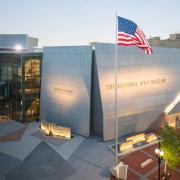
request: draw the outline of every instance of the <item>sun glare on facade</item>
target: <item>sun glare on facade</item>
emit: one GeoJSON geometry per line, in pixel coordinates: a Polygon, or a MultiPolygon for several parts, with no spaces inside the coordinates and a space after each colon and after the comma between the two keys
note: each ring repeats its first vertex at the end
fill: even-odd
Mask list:
{"type": "Polygon", "coordinates": [[[173,109],[180,100],[180,94],[178,94],[172,103],[167,106],[164,112],[166,115],[173,109]]]}

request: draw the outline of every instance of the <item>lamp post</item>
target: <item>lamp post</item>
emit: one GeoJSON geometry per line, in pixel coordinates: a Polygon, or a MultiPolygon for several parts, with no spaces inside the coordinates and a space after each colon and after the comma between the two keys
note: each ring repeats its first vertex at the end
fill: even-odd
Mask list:
{"type": "Polygon", "coordinates": [[[155,151],[156,156],[158,159],[158,180],[160,180],[160,169],[161,161],[163,158],[164,153],[165,152],[161,151],[160,146],[160,140],[159,142],[159,148],[156,148],[155,151]]]}

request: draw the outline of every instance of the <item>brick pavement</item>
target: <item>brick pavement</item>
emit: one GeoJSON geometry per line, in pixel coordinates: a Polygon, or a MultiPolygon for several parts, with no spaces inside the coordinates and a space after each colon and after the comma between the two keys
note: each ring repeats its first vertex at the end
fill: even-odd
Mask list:
{"type": "MultiPolygon", "coordinates": [[[[134,180],[139,179],[150,180],[154,180],[158,175],[158,164],[154,151],[157,146],[158,148],[158,145],[156,144],[140,150],[134,152],[119,158],[119,161],[122,161],[123,163],[128,165],[128,171],[127,180],[134,180]],[[146,160],[148,159],[152,159],[153,160],[150,164],[143,168],[140,167],[140,164],[146,160]]],[[[168,170],[166,171],[173,175],[170,178],[170,180],[179,180],[180,178],[180,167],[179,167],[175,170],[166,169],[168,170]]],[[[164,164],[162,161],[161,168],[161,173],[163,173],[164,169],[164,164]]],[[[112,176],[111,175],[110,180],[114,180],[116,179],[112,176]]]]}

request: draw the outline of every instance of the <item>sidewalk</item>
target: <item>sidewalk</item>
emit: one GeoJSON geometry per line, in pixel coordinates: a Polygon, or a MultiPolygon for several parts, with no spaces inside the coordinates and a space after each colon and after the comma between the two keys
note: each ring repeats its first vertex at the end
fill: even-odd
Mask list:
{"type": "MultiPolygon", "coordinates": [[[[95,137],[87,138],[74,134],[72,140],[61,140],[43,136],[39,130],[39,122],[34,122],[26,125],[13,121],[8,122],[10,123],[0,127],[0,180],[73,180],[79,180],[83,179],[90,180],[112,180],[109,169],[114,165],[115,159],[114,153],[107,147],[114,142],[102,142],[100,138],[95,137]]],[[[153,180],[156,175],[157,177],[158,164],[154,152],[156,145],[145,148],[121,157],[118,159],[128,165],[128,180],[135,180],[142,179],[153,180]],[[140,166],[141,163],[149,158],[154,161],[142,169],[140,166]]],[[[170,171],[173,173],[172,180],[176,180],[180,179],[180,168],[175,171],[170,171]]],[[[161,172],[163,172],[163,166],[161,172]]]]}
{"type": "MultiPolygon", "coordinates": [[[[65,140],[55,139],[48,137],[43,136],[39,130],[39,123],[36,122],[30,123],[26,126],[15,121],[11,121],[12,124],[6,125],[7,131],[3,130],[4,133],[0,136],[0,179],[3,180],[72,180],[78,180],[82,179],[91,180],[109,180],[110,175],[109,172],[109,168],[113,165],[114,161],[114,154],[106,147],[110,144],[102,142],[98,137],[87,138],[74,134],[72,140],[65,140]]],[[[2,132],[1,129],[6,129],[0,125],[0,132],[2,132]]]]}

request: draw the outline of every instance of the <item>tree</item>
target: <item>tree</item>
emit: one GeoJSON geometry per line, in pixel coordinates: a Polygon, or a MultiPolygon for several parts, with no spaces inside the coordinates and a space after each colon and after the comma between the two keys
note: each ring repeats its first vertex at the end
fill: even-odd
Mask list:
{"type": "Polygon", "coordinates": [[[174,129],[167,124],[164,124],[164,126],[162,130],[161,131],[160,136],[162,141],[161,142],[161,148],[164,152],[164,154],[163,158],[164,158],[166,163],[169,167],[173,169],[177,167],[176,166],[180,164],[180,134],[177,134],[175,129],[174,129]]]}

